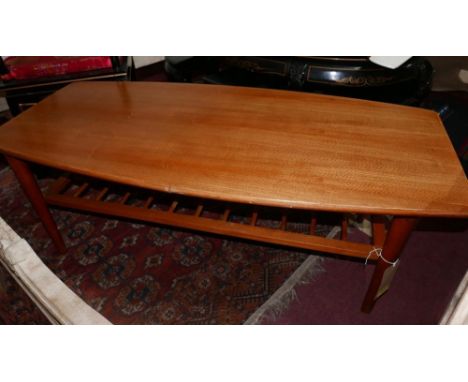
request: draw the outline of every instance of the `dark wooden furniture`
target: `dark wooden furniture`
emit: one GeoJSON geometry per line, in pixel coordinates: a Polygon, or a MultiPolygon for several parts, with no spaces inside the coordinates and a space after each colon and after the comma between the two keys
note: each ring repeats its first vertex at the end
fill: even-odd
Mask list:
{"type": "Polygon", "coordinates": [[[418,105],[430,89],[433,69],[429,61],[421,57],[413,57],[396,69],[389,69],[370,62],[369,57],[319,57],[291,56],[287,57],[249,56],[217,57],[194,57],[183,61],[178,57],[169,57],[165,61],[165,69],[176,81],[191,82],[203,82],[213,84],[231,85],[295,90],[359,98],[411,105],[418,105]]]}
{"type": "Polygon", "coordinates": [[[72,82],[90,80],[123,80],[132,79],[134,72],[133,63],[131,57],[124,57],[113,56],[109,57],[89,57],[90,60],[94,58],[100,63],[93,67],[93,61],[82,62],[83,66],[80,70],[79,59],[88,59],[88,57],[50,57],[50,64],[46,57],[15,57],[14,61],[21,65],[23,75],[17,78],[9,73],[12,69],[0,56],[0,95],[5,97],[12,114],[16,115],[45,98],[54,92],[72,82]],[[31,71],[30,75],[24,75],[24,68],[30,66],[31,71]],[[65,68],[70,68],[69,73],[65,68]],[[103,61],[107,62],[104,66],[103,61]],[[72,70],[74,64],[75,70],[72,70]],[[57,68],[53,69],[55,64],[57,68]]]}
{"type": "Polygon", "coordinates": [[[366,101],[285,91],[205,85],[161,83],[85,82],[71,84],[0,128],[0,151],[6,155],[19,180],[59,250],[64,251],[63,243],[45,205],[50,204],[227,235],[376,261],[376,269],[363,305],[363,311],[370,311],[376,299],[386,291],[400,253],[418,218],[427,216],[468,218],[468,194],[467,181],[445,131],[436,113],[420,109],[366,101]],[[42,198],[26,162],[32,162],[87,176],[91,179],[71,188],[71,179],[63,176],[42,198]],[[346,233],[348,213],[373,215],[374,245],[349,242],[346,233]],[[317,210],[341,214],[343,231],[340,239],[326,239],[315,234],[317,210]],[[106,199],[110,186],[106,184],[87,192],[98,179],[132,187],[116,198],[106,199]],[[294,232],[288,229],[288,217],[296,213],[306,216],[307,232],[294,232]],[[279,225],[274,227],[261,226],[259,222],[265,210],[279,212],[279,225]],[[233,222],[230,217],[234,209],[244,209],[246,220],[233,222]],[[132,196],[135,190],[143,190],[147,194],[138,200],[132,196]],[[178,211],[188,198],[193,209],[178,211]],[[158,199],[169,200],[166,208],[157,207],[158,199]],[[219,214],[203,214],[216,204],[219,214]],[[387,233],[385,215],[394,216],[387,233]],[[382,249],[381,257],[374,247],[382,249]]]}

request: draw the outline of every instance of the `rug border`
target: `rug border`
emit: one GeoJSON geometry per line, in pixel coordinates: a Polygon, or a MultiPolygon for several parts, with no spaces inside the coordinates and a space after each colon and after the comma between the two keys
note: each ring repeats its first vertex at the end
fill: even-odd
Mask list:
{"type": "MultiPolygon", "coordinates": [[[[279,317],[287,308],[291,302],[297,299],[295,288],[298,284],[304,284],[313,280],[316,276],[325,271],[319,264],[324,260],[321,256],[311,255],[305,260],[271,297],[260,306],[243,324],[246,325],[252,325],[261,324],[262,319],[269,317],[274,319],[279,317]]],[[[334,238],[342,229],[339,227],[335,226],[326,237],[330,239],[334,238]]]]}

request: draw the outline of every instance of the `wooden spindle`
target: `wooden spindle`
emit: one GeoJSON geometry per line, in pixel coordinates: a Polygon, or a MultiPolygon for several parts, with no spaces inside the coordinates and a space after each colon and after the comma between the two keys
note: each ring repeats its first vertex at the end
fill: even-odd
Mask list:
{"type": "Polygon", "coordinates": [[[280,229],[282,230],[286,230],[287,222],[287,217],[286,213],[283,213],[281,217],[280,229]]]}
{"type": "Polygon", "coordinates": [[[173,201],[170,207],[169,208],[168,212],[169,212],[173,213],[177,207],[178,203],[178,201],[173,201]]]}
{"type": "Polygon", "coordinates": [[[59,194],[63,191],[64,191],[67,186],[71,183],[71,179],[65,177],[61,177],[55,181],[49,189],[49,193],[52,194],[59,194]]]}
{"type": "Polygon", "coordinates": [[[73,194],[73,197],[79,197],[87,188],[89,184],[86,182],[80,186],[73,194]]]}
{"type": "Polygon", "coordinates": [[[203,205],[201,204],[199,204],[196,209],[195,212],[194,216],[199,217],[201,214],[203,210],[203,205]]]}
{"type": "Polygon", "coordinates": [[[344,215],[341,222],[341,240],[346,240],[348,235],[348,217],[345,215],[344,215]]]}
{"type": "Polygon", "coordinates": [[[222,219],[223,221],[227,221],[231,212],[231,209],[230,208],[226,208],[223,214],[222,219]]]}
{"type": "Polygon", "coordinates": [[[258,212],[256,209],[252,214],[250,225],[255,226],[257,222],[258,216],[258,212]]]}
{"type": "Polygon", "coordinates": [[[317,218],[315,215],[311,217],[310,228],[310,235],[315,235],[317,224],[317,218]]]}
{"type": "Polygon", "coordinates": [[[130,193],[128,192],[126,192],[122,199],[118,202],[121,204],[125,204],[127,201],[130,195],[130,193]]]}
{"type": "Polygon", "coordinates": [[[152,203],[154,199],[151,195],[146,201],[143,207],[144,208],[146,209],[149,208],[152,203]]]}
{"type": "Polygon", "coordinates": [[[108,191],[109,190],[108,187],[106,187],[102,189],[99,193],[96,198],[97,201],[100,201],[105,195],[108,191]]]}

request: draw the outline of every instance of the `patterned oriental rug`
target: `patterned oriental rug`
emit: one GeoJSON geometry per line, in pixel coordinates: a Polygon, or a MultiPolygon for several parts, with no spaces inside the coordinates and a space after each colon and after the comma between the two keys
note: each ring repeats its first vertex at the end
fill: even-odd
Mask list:
{"type": "MultiPolygon", "coordinates": [[[[27,241],[43,261],[59,278],[85,301],[114,324],[242,324],[273,295],[310,255],[305,252],[245,241],[129,221],[111,219],[101,216],[72,212],[67,210],[51,209],[69,250],[66,255],[58,255],[10,169],[5,167],[0,173],[0,213],[3,219],[22,237],[27,241]]],[[[8,324],[21,323],[43,323],[47,322],[17,286],[0,269],[0,323],[8,324]]],[[[40,186],[45,190],[52,181],[50,175],[41,169],[40,186]]],[[[326,224],[317,226],[317,234],[326,236],[334,226],[326,224]]],[[[321,258],[315,256],[307,261],[314,270],[320,269],[321,258]]]]}

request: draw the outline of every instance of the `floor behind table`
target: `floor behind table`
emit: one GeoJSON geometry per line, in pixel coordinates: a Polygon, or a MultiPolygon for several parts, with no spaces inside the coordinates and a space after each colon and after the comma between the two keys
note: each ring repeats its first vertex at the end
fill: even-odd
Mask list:
{"type": "MultiPolygon", "coordinates": [[[[322,264],[326,272],[321,274],[312,282],[306,285],[301,285],[296,288],[298,298],[275,320],[263,320],[264,324],[438,324],[456,289],[468,268],[468,225],[466,220],[449,220],[438,219],[421,223],[418,230],[413,233],[403,251],[399,267],[389,291],[378,301],[370,315],[360,312],[360,307],[372,274],[373,266],[365,266],[360,262],[329,258],[322,264]]],[[[360,232],[361,241],[366,241],[366,236],[360,232]]]]}

